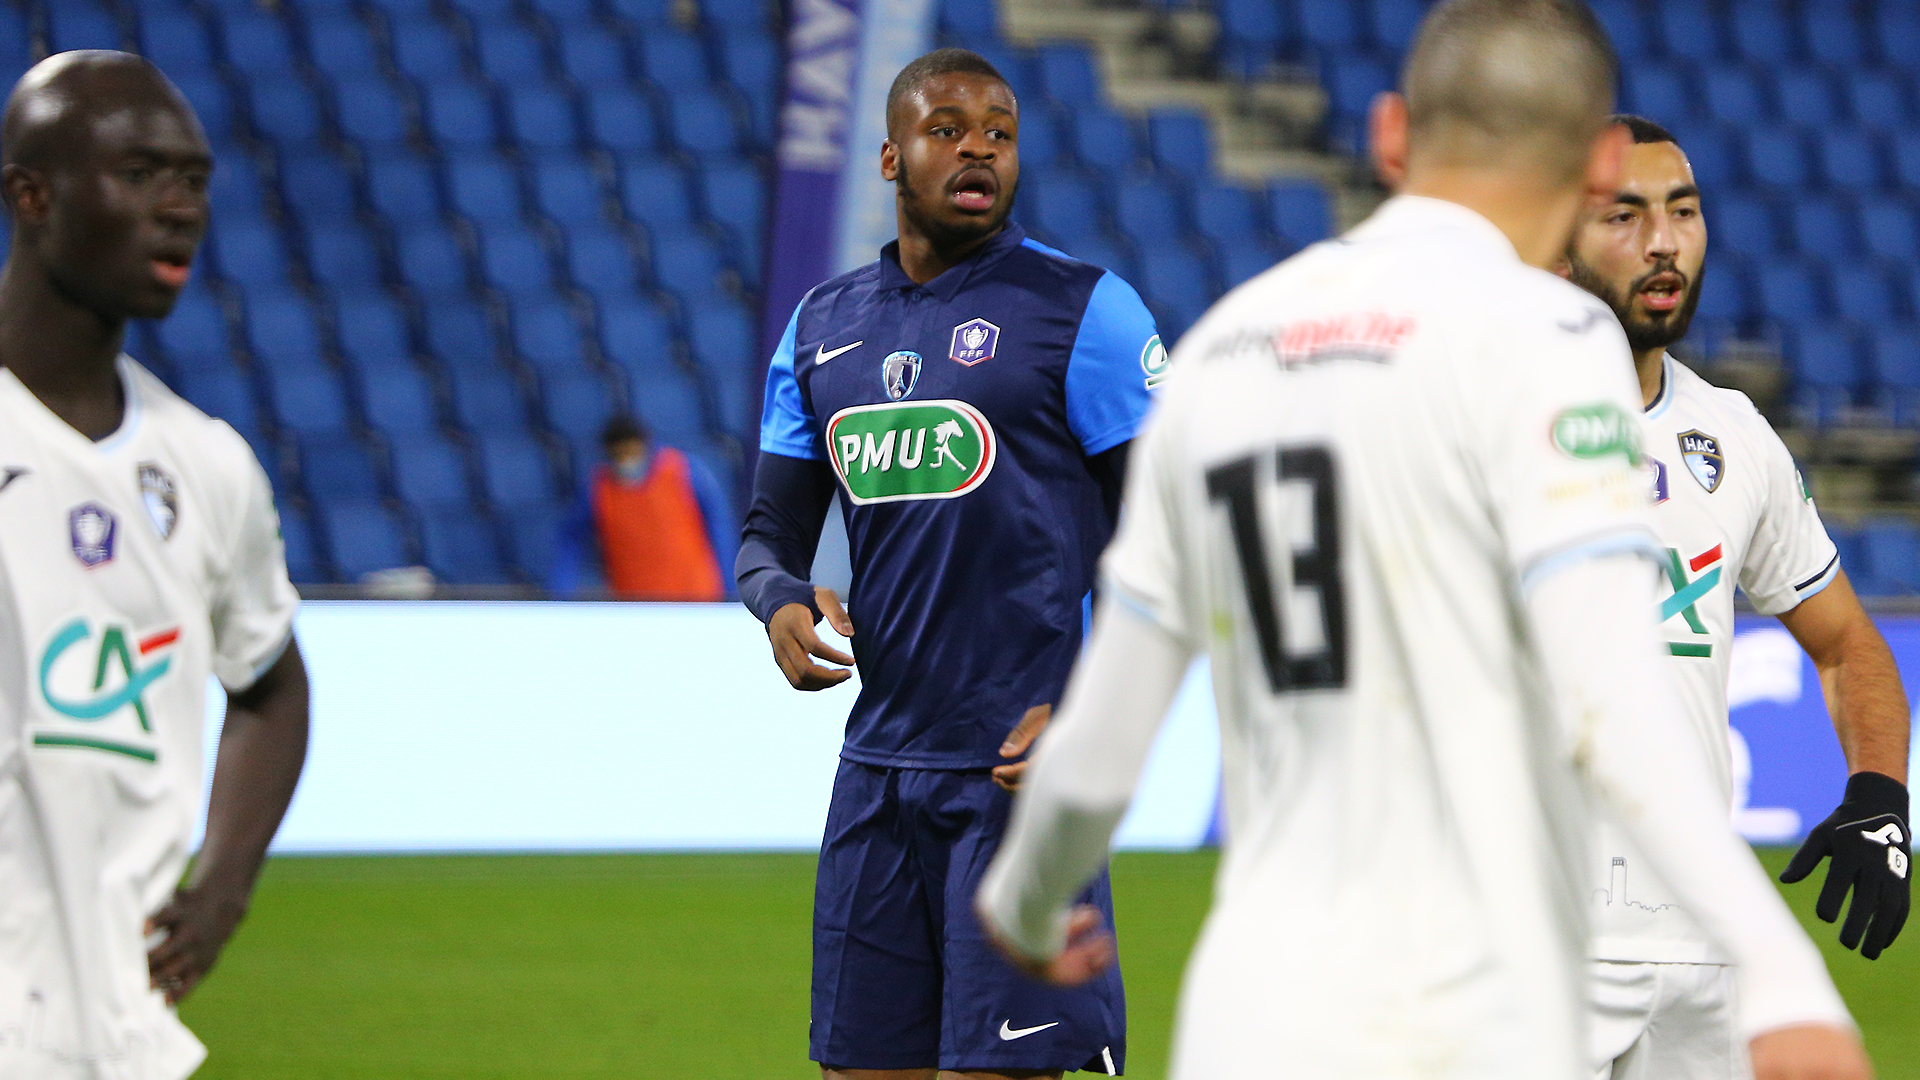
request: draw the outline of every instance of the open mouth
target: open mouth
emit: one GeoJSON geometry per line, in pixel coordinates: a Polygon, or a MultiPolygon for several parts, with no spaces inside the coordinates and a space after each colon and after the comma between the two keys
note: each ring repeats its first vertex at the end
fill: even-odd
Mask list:
{"type": "Polygon", "coordinates": [[[174,289],[183,288],[188,282],[191,271],[191,257],[186,255],[172,254],[162,254],[152,258],[150,264],[154,277],[162,283],[174,289]]]}
{"type": "Polygon", "coordinates": [[[1639,295],[1644,304],[1653,311],[1666,312],[1677,308],[1685,294],[1686,284],[1685,278],[1676,271],[1666,271],[1653,276],[1642,285],[1639,295]]]}
{"type": "Polygon", "coordinates": [[[989,170],[976,168],[962,173],[950,184],[950,196],[955,206],[964,212],[975,213],[991,210],[997,197],[998,187],[998,177],[989,170]]]}

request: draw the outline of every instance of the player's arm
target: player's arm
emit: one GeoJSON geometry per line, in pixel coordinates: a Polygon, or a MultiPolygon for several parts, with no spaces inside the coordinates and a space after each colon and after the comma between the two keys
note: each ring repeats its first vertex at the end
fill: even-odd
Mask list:
{"type": "Polygon", "coordinates": [[[1891,651],[1859,601],[1842,570],[1827,587],[1778,616],[1811,658],[1819,674],[1826,703],[1850,769],[1842,802],[1828,818],[1813,829],[1780,878],[1789,884],[1804,879],[1829,855],[1832,859],[1815,911],[1826,922],[1835,922],[1850,889],[1854,898],[1839,938],[1843,945],[1872,960],[1900,933],[1911,906],[1909,799],[1906,785],[1910,713],[1891,651]]]}
{"type": "Polygon", "coordinates": [[[210,788],[205,837],[187,884],[149,921],[148,932],[162,931],[166,937],[149,955],[151,980],[174,1003],[191,993],[210,970],[245,913],[270,842],[286,813],[304,764],[309,734],[309,697],[307,673],[296,642],[290,640],[278,659],[247,689],[230,694],[210,788]]]}
{"type": "Polygon", "coordinates": [[[809,578],[822,526],[831,506],[836,482],[819,449],[817,431],[795,376],[794,353],[799,311],[797,307],[770,362],[763,406],[759,462],[735,568],[739,598],[766,626],[776,662],[796,690],[821,690],[847,680],[852,673],[812,663],[815,657],[851,667],[855,659],[823,643],[813,628],[825,616],[843,636],[852,636],[853,627],[832,591],[813,587],[809,578]]]}

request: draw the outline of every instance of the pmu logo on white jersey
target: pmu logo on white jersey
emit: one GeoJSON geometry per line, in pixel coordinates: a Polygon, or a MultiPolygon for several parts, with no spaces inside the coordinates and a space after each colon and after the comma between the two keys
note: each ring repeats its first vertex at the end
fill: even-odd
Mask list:
{"type": "Polygon", "coordinates": [[[1724,475],[1725,459],[1715,438],[1695,428],[1677,436],[1683,459],[1696,480],[1710,493],[1714,492],[1720,484],[1724,475]]]}

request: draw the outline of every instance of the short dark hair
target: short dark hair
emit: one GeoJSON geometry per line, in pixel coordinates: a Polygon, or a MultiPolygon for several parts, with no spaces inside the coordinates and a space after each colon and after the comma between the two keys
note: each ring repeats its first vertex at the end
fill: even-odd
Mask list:
{"type": "Polygon", "coordinates": [[[601,437],[602,448],[609,450],[619,444],[630,441],[651,442],[651,434],[644,422],[634,416],[626,414],[616,414],[607,421],[602,430],[601,437]]]}
{"type": "Polygon", "coordinates": [[[1669,129],[1649,119],[1633,114],[1620,113],[1610,117],[1608,123],[1622,125],[1629,129],[1634,144],[1672,143],[1678,146],[1678,140],[1669,129]]]}
{"type": "Polygon", "coordinates": [[[896,110],[903,99],[925,82],[933,78],[955,74],[972,74],[990,78],[1008,86],[1011,95],[1011,86],[993,64],[977,53],[963,48],[948,47],[934,50],[910,62],[898,73],[888,92],[885,115],[890,136],[896,110]]]}

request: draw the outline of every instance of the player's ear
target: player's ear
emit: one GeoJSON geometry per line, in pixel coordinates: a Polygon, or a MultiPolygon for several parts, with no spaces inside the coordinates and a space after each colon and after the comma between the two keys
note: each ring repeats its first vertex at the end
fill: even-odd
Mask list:
{"type": "Polygon", "coordinates": [[[1369,118],[1369,150],[1379,178],[1389,190],[1398,190],[1405,180],[1409,147],[1409,124],[1407,104],[1403,96],[1394,92],[1384,92],[1377,95],[1371,104],[1369,118]]]}
{"type": "Polygon", "coordinates": [[[890,137],[882,141],[880,168],[883,179],[889,182],[897,180],[899,171],[898,164],[898,149],[890,137]]]}
{"type": "Polygon", "coordinates": [[[7,165],[0,169],[0,190],[4,191],[6,205],[16,222],[39,223],[46,218],[49,191],[42,174],[16,163],[7,165]]]}

